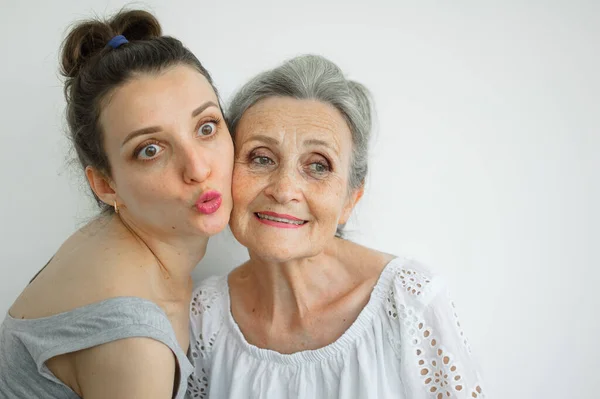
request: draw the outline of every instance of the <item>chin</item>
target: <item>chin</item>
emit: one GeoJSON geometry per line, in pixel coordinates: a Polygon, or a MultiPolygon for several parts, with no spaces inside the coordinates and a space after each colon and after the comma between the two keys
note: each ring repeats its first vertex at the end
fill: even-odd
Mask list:
{"type": "Polygon", "coordinates": [[[220,211],[215,214],[208,216],[204,216],[195,223],[196,230],[202,235],[208,236],[212,236],[217,234],[224,230],[227,227],[229,220],[228,216],[223,212],[220,211]]]}
{"type": "Polygon", "coordinates": [[[271,245],[265,247],[265,245],[260,245],[260,243],[268,242],[263,240],[258,239],[253,241],[248,248],[250,253],[263,259],[273,262],[280,263],[312,257],[313,257],[321,253],[323,248],[300,248],[292,243],[279,243],[275,242],[276,245],[272,245],[274,241],[268,241],[271,245]]]}
{"type": "Polygon", "coordinates": [[[277,251],[266,251],[262,248],[258,250],[253,250],[249,249],[249,253],[259,258],[268,262],[281,263],[287,262],[302,258],[301,254],[295,253],[291,253],[279,250],[277,251]]]}

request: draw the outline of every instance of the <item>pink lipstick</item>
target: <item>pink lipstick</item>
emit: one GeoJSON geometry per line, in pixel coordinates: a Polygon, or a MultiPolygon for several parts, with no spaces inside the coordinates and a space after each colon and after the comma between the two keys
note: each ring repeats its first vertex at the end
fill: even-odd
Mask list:
{"type": "Polygon", "coordinates": [[[201,213],[206,215],[214,213],[220,208],[222,201],[222,197],[220,193],[214,190],[210,190],[202,194],[198,199],[195,204],[196,209],[201,213]]]}
{"type": "Polygon", "coordinates": [[[303,225],[307,223],[306,221],[287,214],[280,214],[273,212],[266,211],[262,212],[263,211],[255,213],[255,216],[259,222],[270,226],[289,229],[294,229],[302,227],[303,225]]]}

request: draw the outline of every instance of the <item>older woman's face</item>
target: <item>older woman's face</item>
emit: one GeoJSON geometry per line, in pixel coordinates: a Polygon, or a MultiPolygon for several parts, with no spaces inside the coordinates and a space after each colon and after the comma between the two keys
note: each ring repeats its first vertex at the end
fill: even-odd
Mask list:
{"type": "Polygon", "coordinates": [[[358,197],[358,193],[349,194],[348,184],[352,147],[351,133],[342,115],[333,106],[312,100],[300,100],[289,98],[273,97],[262,100],[247,110],[240,120],[235,137],[235,161],[232,190],[234,205],[230,225],[235,237],[254,254],[273,261],[282,261],[318,255],[333,238],[338,224],[345,223],[358,197]]]}

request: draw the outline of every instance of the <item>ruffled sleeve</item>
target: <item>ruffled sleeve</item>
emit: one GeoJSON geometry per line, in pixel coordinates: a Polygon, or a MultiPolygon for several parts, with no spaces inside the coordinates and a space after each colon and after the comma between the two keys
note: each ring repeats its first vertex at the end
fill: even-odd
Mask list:
{"type": "Polygon", "coordinates": [[[449,296],[447,287],[440,277],[436,277],[420,264],[408,263],[397,270],[387,304],[387,312],[392,321],[391,340],[401,361],[401,379],[406,391],[406,396],[412,399],[474,399],[486,398],[482,385],[480,369],[471,351],[469,343],[461,327],[454,304],[449,296]]]}

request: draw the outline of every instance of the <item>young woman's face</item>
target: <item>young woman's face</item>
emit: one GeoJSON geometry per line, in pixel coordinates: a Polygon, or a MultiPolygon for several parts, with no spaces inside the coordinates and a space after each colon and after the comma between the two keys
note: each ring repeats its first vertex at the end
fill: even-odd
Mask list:
{"type": "Polygon", "coordinates": [[[100,118],[100,125],[104,135],[104,145],[111,168],[111,187],[114,191],[121,214],[138,227],[152,234],[193,235],[209,236],[219,232],[227,225],[232,207],[231,186],[233,163],[233,144],[213,89],[204,76],[189,66],[180,65],[156,74],[141,74],[108,95],[104,102],[100,118]]]}

